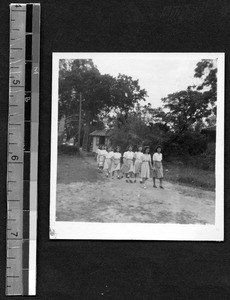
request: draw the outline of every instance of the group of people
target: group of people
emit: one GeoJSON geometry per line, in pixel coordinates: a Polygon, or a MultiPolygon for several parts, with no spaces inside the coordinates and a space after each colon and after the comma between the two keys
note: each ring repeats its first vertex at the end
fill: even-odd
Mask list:
{"type": "Polygon", "coordinates": [[[160,188],[163,189],[162,180],[163,182],[163,172],[161,146],[157,146],[155,152],[151,157],[150,153],[150,149],[148,146],[144,147],[144,150],[142,146],[137,146],[137,151],[133,152],[133,146],[129,145],[126,152],[122,155],[120,151],[120,147],[118,146],[114,148],[110,146],[106,147],[105,145],[99,145],[96,158],[99,172],[105,172],[107,177],[111,176],[112,178],[116,177],[119,179],[125,177],[127,183],[131,183],[136,182],[138,177],[140,179],[140,183],[142,183],[144,188],[146,188],[146,180],[152,177],[153,179],[153,187],[157,188],[156,183],[156,179],[160,179],[160,188]]]}

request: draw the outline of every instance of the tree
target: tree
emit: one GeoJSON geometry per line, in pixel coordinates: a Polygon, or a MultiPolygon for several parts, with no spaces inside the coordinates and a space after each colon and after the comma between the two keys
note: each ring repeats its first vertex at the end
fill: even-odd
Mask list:
{"type": "Polygon", "coordinates": [[[162,99],[164,111],[158,108],[158,112],[155,111],[156,115],[162,119],[162,122],[169,124],[174,131],[180,133],[189,129],[196,126],[196,128],[204,126],[203,121],[205,121],[209,124],[212,124],[215,119],[216,111],[217,87],[217,76],[216,78],[217,70],[214,60],[205,59],[199,62],[198,62],[194,71],[194,77],[201,79],[201,83],[196,86],[189,86],[187,90],[183,90],[179,92],[173,93],[162,99]]]}
{"type": "Polygon", "coordinates": [[[208,104],[209,104],[210,110],[210,115],[216,115],[216,111],[217,89],[217,69],[216,65],[218,60],[204,59],[197,63],[197,68],[196,66],[194,77],[199,78],[202,80],[201,84],[197,86],[196,85],[196,90],[203,91],[203,101],[208,104]]]}
{"type": "Polygon", "coordinates": [[[189,89],[185,90],[171,94],[164,98],[162,98],[163,104],[164,109],[168,110],[168,114],[162,115],[165,121],[169,124],[173,131],[179,134],[187,130],[193,126],[197,122],[210,115],[210,112],[208,107],[208,103],[203,101],[203,94],[200,92],[189,89]]]}
{"type": "Polygon", "coordinates": [[[164,139],[165,133],[164,129],[160,128],[159,124],[147,123],[144,119],[142,115],[138,112],[133,111],[126,116],[120,113],[114,120],[113,125],[111,132],[110,138],[111,142],[114,147],[118,145],[121,147],[121,151],[123,152],[126,150],[127,146],[131,144],[135,149],[139,145],[145,146],[148,145],[152,151],[154,150],[157,145],[162,143],[164,139]]]}
{"type": "Polygon", "coordinates": [[[124,74],[119,74],[117,78],[115,79],[111,88],[112,107],[113,107],[115,112],[118,113],[123,113],[127,116],[128,112],[135,107],[135,106],[140,100],[144,100],[145,102],[145,98],[147,95],[147,91],[146,93],[145,89],[141,89],[138,80],[133,80],[131,76],[128,76],[124,74]]]}
{"type": "Polygon", "coordinates": [[[60,62],[59,87],[59,108],[60,116],[64,114],[69,115],[79,112],[79,104],[77,100],[81,92],[83,96],[82,109],[82,114],[84,122],[84,128],[83,147],[87,150],[89,146],[88,139],[92,122],[97,121],[100,114],[109,114],[111,110],[127,113],[139,100],[143,99],[146,94],[145,90],[141,90],[137,80],[133,80],[130,76],[119,74],[117,78],[107,74],[102,75],[91,59],[78,59],[76,60],[60,62]]]}

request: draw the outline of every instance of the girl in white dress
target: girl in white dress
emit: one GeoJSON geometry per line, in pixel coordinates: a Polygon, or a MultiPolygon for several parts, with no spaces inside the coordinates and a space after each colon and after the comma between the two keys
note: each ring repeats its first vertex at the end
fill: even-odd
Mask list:
{"type": "Polygon", "coordinates": [[[105,156],[104,166],[103,169],[106,173],[106,177],[108,177],[111,171],[111,165],[112,161],[111,159],[113,155],[114,154],[113,149],[112,147],[108,147],[108,151],[105,156]]]}
{"type": "Polygon", "coordinates": [[[121,147],[117,146],[114,153],[113,154],[112,159],[111,157],[112,162],[111,169],[112,178],[113,178],[115,174],[119,180],[120,179],[120,175],[121,161],[121,157],[120,148],[121,147]]]}
{"type": "Polygon", "coordinates": [[[98,169],[99,171],[99,155],[101,151],[101,145],[98,145],[98,147],[96,151],[96,158],[98,169]]]}
{"type": "Polygon", "coordinates": [[[131,145],[128,147],[128,151],[125,152],[123,156],[123,163],[122,170],[126,175],[126,182],[129,183],[133,183],[133,181],[129,178],[133,178],[132,177],[134,173],[134,152],[132,151],[133,147],[131,145]]]}
{"type": "MultiPolygon", "coordinates": [[[[135,158],[134,167],[135,178],[134,182],[136,182],[136,178],[139,177],[140,177],[141,169],[142,157],[143,155],[142,150],[142,146],[139,146],[138,149],[139,150],[135,152],[134,157],[135,158]]],[[[140,183],[142,183],[142,180],[140,180],[140,183]]]]}
{"type": "Polygon", "coordinates": [[[102,172],[103,172],[103,170],[106,154],[107,156],[106,146],[104,145],[102,145],[102,148],[98,156],[99,171],[102,172]]]}
{"type": "Polygon", "coordinates": [[[144,152],[142,157],[141,172],[141,177],[144,184],[144,189],[146,189],[146,180],[150,178],[150,168],[152,168],[151,159],[151,155],[149,153],[150,149],[149,147],[145,147],[144,152]]]}
{"type": "Polygon", "coordinates": [[[160,188],[163,189],[164,189],[162,184],[163,178],[163,172],[162,159],[162,155],[161,150],[162,150],[161,146],[157,146],[156,148],[156,152],[153,155],[153,187],[157,188],[156,183],[156,179],[157,177],[160,181],[160,188]]]}

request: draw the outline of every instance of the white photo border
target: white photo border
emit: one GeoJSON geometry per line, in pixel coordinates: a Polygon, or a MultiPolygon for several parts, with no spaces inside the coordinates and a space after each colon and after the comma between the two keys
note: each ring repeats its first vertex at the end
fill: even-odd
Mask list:
{"type": "Polygon", "coordinates": [[[224,108],[225,100],[224,98],[225,84],[224,80],[225,76],[225,53],[219,52],[185,53],[174,53],[170,52],[160,53],[126,53],[99,53],[89,52],[85,53],[75,52],[65,52],[61,53],[53,53],[52,78],[52,112],[51,135],[51,154],[50,177],[50,239],[111,240],[159,240],[194,241],[224,241],[224,108]],[[117,54],[130,56],[152,56],[163,57],[163,59],[181,57],[187,58],[191,57],[195,59],[218,59],[217,84],[217,121],[216,144],[216,188],[215,211],[215,225],[196,225],[187,224],[183,225],[179,224],[114,223],[78,222],[64,222],[56,221],[56,198],[57,176],[57,161],[58,151],[57,147],[58,135],[58,93],[59,59],[71,59],[90,58],[103,55],[111,56],[114,60],[117,54]]]}

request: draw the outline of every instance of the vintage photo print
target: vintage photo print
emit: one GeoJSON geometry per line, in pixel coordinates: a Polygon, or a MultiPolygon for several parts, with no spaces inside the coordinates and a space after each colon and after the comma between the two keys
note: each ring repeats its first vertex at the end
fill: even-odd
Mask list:
{"type": "Polygon", "coordinates": [[[51,164],[50,201],[50,239],[178,240],[209,241],[222,241],[224,237],[224,78],[224,53],[53,53],[51,164]]]}

